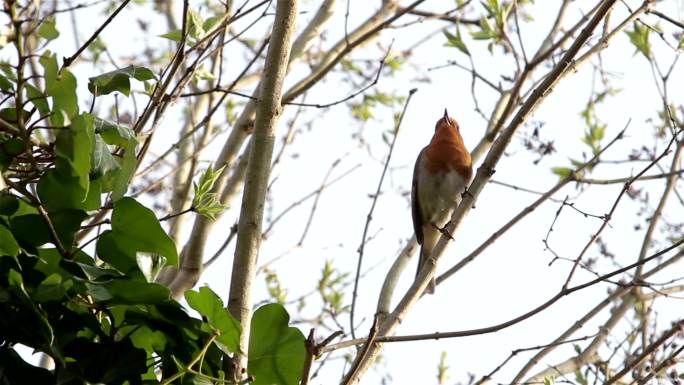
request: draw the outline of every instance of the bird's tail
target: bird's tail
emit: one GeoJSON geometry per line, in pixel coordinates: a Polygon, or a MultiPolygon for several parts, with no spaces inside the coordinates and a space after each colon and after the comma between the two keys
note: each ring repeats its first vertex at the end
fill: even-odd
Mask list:
{"type": "MultiPolygon", "coordinates": [[[[430,256],[432,249],[425,242],[421,247],[419,259],[418,268],[416,274],[416,278],[420,272],[420,271],[424,264],[430,256]]],[[[436,281],[434,275],[430,280],[429,284],[425,289],[425,294],[434,294],[436,285],[436,281]]]]}

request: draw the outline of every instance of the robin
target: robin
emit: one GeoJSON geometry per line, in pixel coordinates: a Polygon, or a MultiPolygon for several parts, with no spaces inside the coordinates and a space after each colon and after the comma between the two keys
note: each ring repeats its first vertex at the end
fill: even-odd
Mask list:
{"type": "MultiPolygon", "coordinates": [[[[414,229],[417,241],[421,246],[418,268],[418,273],[429,258],[443,230],[447,218],[460,202],[462,194],[465,190],[472,176],[472,162],[470,154],[465,146],[456,121],[450,117],[445,109],[444,116],[437,121],[434,134],[429,144],[419,153],[414,170],[411,195],[412,216],[414,229]]],[[[434,293],[435,287],[434,276],[425,290],[429,294],[434,293]]]]}

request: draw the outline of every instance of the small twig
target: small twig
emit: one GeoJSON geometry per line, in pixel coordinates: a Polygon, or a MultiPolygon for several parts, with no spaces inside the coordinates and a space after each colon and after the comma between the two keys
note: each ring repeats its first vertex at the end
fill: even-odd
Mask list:
{"type": "MultiPolygon", "coordinates": [[[[617,184],[621,184],[629,181],[633,177],[627,177],[611,179],[593,179],[589,178],[577,177],[576,180],[577,183],[590,184],[602,185],[617,184]]],[[[680,176],[684,174],[684,170],[679,170],[675,171],[645,176],[641,177],[638,181],[656,180],[664,178],[668,178],[674,176],[680,176]]]]}
{"type": "Polygon", "coordinates": [[[315,352],[315,329],[311,328],[308,336],[305,342],[306,351],[307,351],[301,377],[301,385],[308,385],[310,378],[310,372],[316,357],[315,352]]]}
{"type": "MultiPolygon", "coordinates": [[[[368,352],[370,348],[374,344],[377,335],[378,327],[378,316],[376,315],[371,326],[368,336],[365,340],[365,343],[362,350],[358,353],[359,357],[363,358],[368,352]]],[[[348,379],[352,378],[354,373],[358,370],[362,359],[355,360],[355,361],[349,371],[350,375],[346,378],[348,379]]],[[[349,380],[342,382],[342,385],[346,385],[349,384],[349,380]]]]}
{"type": "Polygon", "coordinates": [[[218,336],[218,334],[213,334],[207,341],[202,348],[188,365],[180,370],[179,371],[162,382],[160,384],[165,385],[171,384],[177,379],[183,376],[187,373],[192,371],[192,367],[200,361],[205,355],[207,351],[212,345],[214,341],[218,336]]]}
{"type": "MultiPolygon", "coordinates": [[[[498,185],[512,189],[516,191],[519,191],[537,195],[545,195],[546,192],[534,190],[523,187],[509,183],[500,181],[498,180],[492,179],[488,182],[490,183],[498,185]]],[[[558,199],[549,197],[548,200],[553,202],[560,203],[563,201],[558,199]]]]}
{"type": "Polygon", "coordinates": [[[207,269],[220,256],[230,243],[237,233],[237,222],[231,228],[228,236],[222,245],[210,259],[203,263],[203,269],[207,269]]]}
{"type": "Polygon", "coordinates": [[[343,98],[336,101],[331,102],[322,104],[316,103],[302,103],[292,102],[282,103],[285,105],[290,105],[306,107],[327,108],[335,105],[340,104],[352,99],[357,96],[363,93],[377,84],[380,78],[381,74],[391,50],[393,44],[390,44],[388,48],[384,57],[379,62],[379,66],[374,79],[370,83],[353,93],[343,98]]]}
{"type": "Polygon", "coordinates": [[[401,114],[395,124],[395,128],[393,133],[393,137],[378,184],[370,209],[366,217],[366,221],[363,232],[361,243],[358,249],[358,259],[353,291],[352,298],[352,302],[350,312],[350,325],[352,338],[355,338],[355,333],[354,318],[358,287],[365,245],[368,231],[374,210],[381,192],[381,190],[384,179],[392,154],[403,118],[407,110],[410,101],[413,95],[418,90],[414,88],[410,90],[402,111],[401,114]]]}
{"type": "Polygon", "coordinates": [[[67,58],[63,58],[63,68],[69,67],[72,63],[90,44],[94,42],[99,35],[111,22],[117,15],[121,10],[127,6],[130,0],[124,0],[119,6],[105,21],[102,25],[100,25],[90,38],[71,56],[67,58]]]}
{"type": "Polygon", "coordinates": [[[624,368],[605,381],[603,385],[611,385],[618,381],[650,355],[657,349],[678,333],[681,333],[684,328],[684,320],[680,320],[675,323],[671,329],[667,331],[659,338],[643,350],[644,351],[624,366],[624,368]]]}
{"type": "MultiPolygon", "coordinates": [[[[280,213],[269,223],[268,227],[264,230],[262,234],[262,238],[267,238],[270,232],[276,223],[285,215],[290,211],[303,203],[307,200],[317,195],[321,187],[309,193],[303,197],[296,201],[292,203],[280,213]]],[[[323,188],[327,188],[331,186],[342,179],[350,174],[361,166],[359,163],[337,177],[333,179],[329,182],[324,185],[323,188]]]]}
{"type": "Polygon", "coordinates": [[[302,372],[301,385],[308,385],[311,377],[310,374],[311,369],[316,358],[320,356],[321,349],[328,345],[332,340],[343,334],[343,332],[338,330],[334,332],[320,343],[316,345],[315,338],[315,329],[312,328],[306,341],[305,342],[307,353],[305,360],[305,365],[302,372]]]}
{"type": "Polygon", "coordinates": [[[172,213],[167,215],[163,217],[158,219],[161,222],[171,219],[178,216],[183,215],[189,212],[193,212],[196,210],[194,206],[193,208],[191,205],[191,207],[176,213],[172,213]]]}
{"type": "Polygon", "coordinates": [[[306,222],[305,227],[297,244],[297,246],[301,246],[304,242],[304,241],[312,223],[313,219],[315,213],[321,196],[329,177],[334,170],[337,166],[341,162],[342,158],[337,158],[332,164],[325,176],[319,187],[316,191],[314,195],[314,200],[306,222]]]}
{"type": "Polygon", "coordinates": [[[44,208],[40,203],[37,207],[38,211],[45,221],[48,227],[54,243],[57,249],[62,256],[66,258],[70,258],[70,254],[65,248],[61,241],[57,232],[48,214],[44,208]]]}
{"type": "Polygon", "coordinates": [[[630,384],[631,385],[636,382],[640,385],[644,385],[648,383],[654,376],[659,374],[665,369],[676,364],[677,362],[676,357],[684,352],[684,344],[676,350],[667,358],[649,372],[648,375],[643,378],[638,379],[634,379],[630,384]]]}
{"type": "Polygon", "coordinates": [[[569,174],[550,189],[542,194],[537,200],[524,209],[495,232],[475,250],[441,275],[436,280],[438,285],[443,281],[457,272],[473,260],[501,236],[538,207],[562,188],[569,183],[575,180],[577,174],[591,165],[611,147],[619,140],[624,139],[624,134],[630,123],[631,119],[620,132],[605,146],[599,151],[593,157],[569,174]]]}
{"type": "MultiPolygon", "coordinates": [[[[604,215],[603,222],[597,231],[593,234],[580,253],[576,258],[563,286],[567,288],[577,268],[583,257],[590,247],[598,238],[602,232],[608,225],[618,205],[633,183],[638,180],[649,170],[662,159],[670,153],[670,149],[677,140],[677,136],[681,135],[682,129],[674,134],[665,148],[656,158],[633,177],[624,185],[611,207],[608,213],[604,215]]],[[[637,271],[641,271],[640,267],[637,271]]]]}
{"type": "Polygon", "coordinates": [[[554,226],[559,218],[561,213],[563,209],[567,204],[568,196],[566,196],[561,204],[556,211],[554,217],[551,224],[548,229],[545,237],[542,241],[545,247],[544,251],[548,250],[555,256],[548,264],[550,267],[557,260],[562,258],[550,247],[549,240],[550,235],[554,230],[554,226]]]}
{"type": "MultiPolygon", "coordinates": [[[[384,58],[379,61],[379,66],[374,78],[370,83],[358,90],[340,99],[326,103],[283,102],[282,105],[290,105],[302,107],[312,107],[321,109],[331,107],[345,102],[352,99],[373,87],[378,83],[387,59],[390,52],[391,44],[386,53],[384,58]]],[[[257,97],[242,92],[234,91],[232,87],[226,88],[216,87],[211,89],[203,91],[185,93],[179,96],[182,97],[188,97],[217,92],[227,94],[233,95],[256,101],[257,97]]]]}
{"type": "Polygon", "coordinates": [[[533,347],[521,348],[513,350],[506,359],[493,370],[487,374],[482,376],[482,378],[473,385],[482,385],[486,382],[491,379],[493,375],[497,372],[504,366],[513,358],[520,353],[530,351],[542,349],[550,347],[554,347],[570,343],[580,342],[595,337],[599,334],[594,334],[567,340],[559,341],[555,341],[548,344],[535,346],[533,347]]]}
{"type": "MultiPolygon", "coordinates": [[[[671,251],[677,249],[684,244],[684,238],[640,261],[634,263],[578,285],[571,287],[564,287],[555,295],[540,305],[529,311],[519,316],[509,320],[492,326],[462,331],[446,332],[400,336],[395,336],[387,335],[374,337],[373,342],[381,343],[416,341],[451,338],[459,338],[476,335],[488,334],[496,332],[519,323],[535,315],[548,308],[562,298],[576,292],[590,287],[649,262],[654,260],[671,251]]],[[[322,353],[357,345],[365,344],[369,346],[367,338],[358,338],[337,343],[329,346],[322,350],[322,353]]]]}

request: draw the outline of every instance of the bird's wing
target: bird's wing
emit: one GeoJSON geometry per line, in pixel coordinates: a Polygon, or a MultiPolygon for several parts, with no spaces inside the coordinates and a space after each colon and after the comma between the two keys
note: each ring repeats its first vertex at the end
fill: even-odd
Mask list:
{"type": "Polygon", "coordinates": [[[420,204],[418,197],[418,172],[422,159],[425,149],[423,149],[419,154],[415,163],[413,175],[411,194],[411,207],[413,224],[414,230],[418,244],[422,244],[424,239],[423,234],[422,224],[423,220],[421,213],[421,209],[420,204]]]}

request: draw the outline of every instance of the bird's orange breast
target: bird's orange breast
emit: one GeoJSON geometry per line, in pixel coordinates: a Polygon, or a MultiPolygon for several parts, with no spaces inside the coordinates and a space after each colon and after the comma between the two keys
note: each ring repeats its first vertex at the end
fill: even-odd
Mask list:
{"type": "Polygon", "coordinates": [[[464,179],[469,180],[472,174],[472,161],[469,153],[464,144],[463,140],[457,131],[449,127],[439,127],[436,131],[429,145],[427,146],[425,155],[426,159],[426,167],[431,173],[442,172],[457,171],[464,179]]]}

